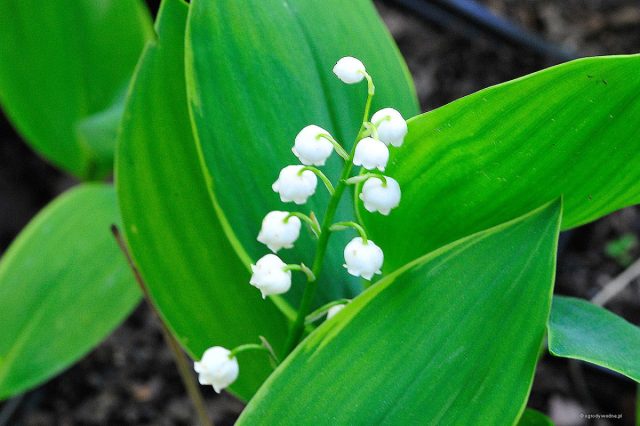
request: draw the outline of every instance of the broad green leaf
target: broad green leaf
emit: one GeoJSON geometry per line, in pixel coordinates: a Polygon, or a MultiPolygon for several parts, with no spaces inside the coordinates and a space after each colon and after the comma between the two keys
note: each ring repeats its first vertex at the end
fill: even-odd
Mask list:
{"type": "MultiPolygon", "coordinates": [[[[193,357],[199,358],[206,348],[215,345],[230,347],[249,342],[257,343],[260,335],[265,336],[278,350],[283,345],[287,330],[287,320],[270,300],[262,300],[258,291],[249,284],[250,273],[239,259],[225,236],[208,194],[191,129],[187,107],[184,77],[184,33],[188,6],[180,0],[165,0],[162,5],[156,28],[158,39],[150,43],[143,56],[133,83],[124,118],[119,142],[116,179],[127,240],[149,288],[155,304],[174,333],[193,357]]],[[[247,400],[272,370],[266,357],[262,354],[240,355],[241,375],[231,390],[247,400]]]]}
{"type": "Polygon", "coordinates": [[[545,415],[536,410],[531,409],[527,408],[518,422],[518,426],[553,426],[553,422],[545,415]]]}
{"type": "MultiPolygon", "coordinates": [[[[361,124],[366,96],[366,82],[353,86],[342,83],[332,74],[332,67],[341,56],[352,55],[363,60],[376,83],[377,93],[373,108],[394,106],[409,117],[417,112],[415,93],[404,63],[370,1],[264,0],[193,0],[190,14],[187,37],[187,80],[191,111],[213,197],[223,221],[228,222],[227,232],[246,263],[263,256],[268,250],[256,240],[263,217],[271,210],[315,211],[322,218],[329,197],[321,183],[315,196],[304,206],[282,203],[271,188],[281,168],[299,162],[291,151],[296,134],[306,125],[316,124],[328,130],[349,149],[361,124]]],[[[341,233],[332,236],[319,288],[319,302],[353,296],[361,290],[361,284],[343,271],[343,248],[353,235],[341,233]]],[[[312,264],[315,244],[306,233],[296,244],[296,249],[281,252],[286,262],[312,264]]],[[[323,170],[335,181],[343,164],[335,153],[323,170]]],[[[339,219],[353,218],[352,202],[346,199],[339,210],[339,219]]],[[[304,277],[298,276],[299,281],[287,295],[290,300],[297,300],[302,291],[304,277]]]]}
{"type": "Polygon", "coordinates": [[[583,300],[567,297],[556,296],[553,300],[552,310],[548,327],[549,351],[557,356],[582,360],[605,367],[618,372],[640,383],[640,328],[628,322],[622,318],[602,308],[583,300]]]}
{"type": "Polygon", "coordinates": [[[11,245],[0,262],[0,366],[0,399],[22,392],[52,377],[80,358],[103,339],[124,319],[141,299],[132,275],[109,230],[110,225],[119,221],[114,190],[110,185],[92,184],[77,187],[59,197],[36,216],[11,245]]]}
{"type": "Polygon", "coordinates": [[[314,332],[285,360],[254,397],[239,420],[239,425],[276,424],[377,424],[463,424],[515,424],[524,409],[549,313],[555,265],[555,253],[560,217],[560,202],[554,202],[526,216],[456,242],[414,261],[378,282],[314,332]]]}
{"type": "Polygon", "coordinates": [[[363,213],[373,238],[386,252],[386,269],[391,271],[422,254],[462,237],[511,219],[562,195],[564,199],[563,230],[592,221],[617,209],[640,202],[640,96],[640,55],[582,59],[555,67],[481,91],[411,120],[409,134],[404,147],[395,151],[386,174],[396,178],[403,189],[403,202],[388,218],[363,213]]]}
{"type": "Polygon", "coordinates": [[[78,127],[82,121],[89,117],[114,111],[125,90],[145,41],[151,34],[148,14],[141,0],[59,0],[51,1],[29,0],[0,0],[0,102],[13,123],[31,146],[56,165],[82,178],[96,178],[108,174],[111,170],[115,145],[114,135],[119,119],[110,122],[108,132],[113,136],[96,146],[95,141],[78,127]]]}

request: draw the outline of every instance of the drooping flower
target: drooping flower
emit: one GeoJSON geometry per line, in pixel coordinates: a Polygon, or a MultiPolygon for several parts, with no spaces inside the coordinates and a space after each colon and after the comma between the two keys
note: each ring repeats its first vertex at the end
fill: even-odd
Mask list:
{"type": "Polygon", "coordinates": [[[389,158],[389,148],[382,142],[370,137],[366,137],[358,142],[354,153],[353,164],[357,166],[361,166],[368,170],[377,169],[381,171],[384,171],[389,158]]]}
{"type": "Polygon", "coordinates": [[[307,165],[324,166],[326,161],[333,151],[333,144],[321,135],[330,135],[328,131],[316,125],[309,125],[302,129],[295,138],[295,143],[292,149],[293,152],[303,165],[307,165]]]}
{"type": "Polygon", "coordinates": [[[344,250],[345,266],[350,274],[356,276],[360,276],[368,280],[372,278],[374,274],[380,274],[384,258],[383,251],[374,243],[370,239],[365,244],[361,237],[356,237],[347,244],[344,250]]]}
{"type": "Polygon", "coordinates": [[[336,64],[333,69],[334,74],[345,83],[350,84],[358,83],[364,79],[366,71],[364,64],[359,60],[353,57],[348,56],[340,59],[336,64]]]}
{"type": "Polygon", "coordinates": [[[224,347],[214,346],[205,351],[200,361],[194,363],[194,369],[199,375],[199,382],[203,385],[212,385],[215,391],[219,393],[225,388],[232,384],[237,378],[239,374],[239,366],[236,357],[229,358],[230,351],[224,347]]]}
{"type": "Polygon", "coordinates": [[[282,169],[277,179],[271,187],[274,191],[279,193],[281,201],[286,202],[293,202],[297,204],[304,204],[310,196],[314,194],[317,186],[317,176],[311,171],[305,170],[300,173],[304,166],[296,165],[290,165],[282,169]]]}
{"type": "Polygon", "coordinates": [[[252,273],[250,284],[258,288],[261,292],[263,299],[268,295],[282,294],[288,291],[291,286],[291,271],[285,269],[287,265],[277,256],[273,254],[267,254],[257,261],[255,265],[251,265],[252,273]]]}
{"type": "Polygon", "coordinates": [[[345,304],[339,304],[341,305],[336,305],[331,307],[327,312],[327,320],[331,319],[333,317],[339,312],[347,305],[345,304]]]}
{"type": "Polygon", "coordinates": [[[294,216],[289,217],[290,213],[283,211],[271,211],[263,218],[261,229],[258,235],[257,240],[261,243],[265,244],[272,251],[276,253],[283,248],[292,248],[294,243],[299,237],[301,226],[301,222],[299,218],[294,216]]]}
{"type": "Polygon", "coordinates": [[[392,108],[385,108],[372,115],[371,122],[377,127],[378,136],[381,141],[388,145],[390,144],[396,147],[400,147],[403,143],[408,130],[407,123],[399,112],[392,108]]]}
{"type": "Polygon", "coordinates": [[[361,190],[360,199],[364,202],[364,207],[370,212],[378,212],[384,215],[389,215],[391,210],[399,205],[401,198],[401,191],[398,182],[393,178],[385,176],[386,182],[386,186],[381,178],[373,177],[366,180],[361,190]]]}

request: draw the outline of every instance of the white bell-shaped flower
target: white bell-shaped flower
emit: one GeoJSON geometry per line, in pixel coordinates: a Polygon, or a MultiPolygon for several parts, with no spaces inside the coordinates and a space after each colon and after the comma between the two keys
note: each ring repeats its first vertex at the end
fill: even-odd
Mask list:
{"type": "Polygon", "coordinates": [[[339,312],[347,305],[345,304],[341,304],[339,305],[335,305],[328,309],[327,314],[327,320],[331,319],[333,317],[339,312]]]}
{"type": "Polygon", "coordinates": [[[360,276],[368,280],[372,278],[374,274],[380,274],[384,258],[383,251],[369,239],[365,245],[361,237],[356,237],[348,243],[344,250],[345,266],[350,274],[356,276],[360,276]]]}
{"type": "Polygon", "coordinates": [[[199,382],[203,385],[212,385],[215,391],[219,393],[225,388],[232,384],[237,378],[239,374],[239,366],[236,358],[229,358],[230,351],[224,347],[214,346],[205,351],[200,361],[194,363],[194,369],[199,375],[199,382]]]}
{"type": "Polygon", "coordinates": [[[374,139],[370,137],[366,137],[358,142],[354,153],[353,164],[357,166],[361,166],[368,170],[377,169],[381,171],[384,171],[389,158],[389,149],[384,143],[379,140],[374,139]]]}
{"type": "Polygon", "coordinates": [[[271,187],[274,191],[279,193],[281,201],[286,202],[293,202],[297,204],[304,204],[310,196],[314,194],[317,186],[317,177],[312,171],[306,170],[301,173],[299,173],[304,166],[296,165],[290,165],[282,169],[277,179],[271,187]]]}
{"type": "Polygon", "coordinates": [[[367,179],[362,188],[360,198],[363,202],[366,209],[370,212],[378,212],[384,215],[389,215],[391,210],[399,205],[401,198],[401,192],[399,184],[395,179],[385,176],[386,182],[386,187],[382,179],[374,177],[367,179]]]}
{"type": "Polygon", "coordinates": [[[324,166],[326,161],[333,151],[333,144],[322,135],[329,135],[328,131],[316,125],[309,125],[302,129],[295,138],[295,143],[292,150],[301,163],[305,165],[324,166]]]}
{"type": "Polygon", "coordinates": [[[285,270],[286,264],[277,256],[273,254],[267,254],[257,261],[256,265],[251,265],[252,273],[250,284],[258,288],[261,292],[263,299],[268,295],[282,294],[288,291],[291,286],[291,271],[285,270]]]}
{"type": "Polygon", "coordinates": [[[377,129],[379,139],[388,145],[390,144],[396,147],[400,147],[403,143],[408,130],[407,123],[399,112],[392,108],[385,108],[373,114],[371,121],[377,129]]]}
{"type": "Polygon", "coordinates": [[[358,83],[364,79],[366,71],[364,64],[359,60],[353,57],[342,57],[336,64],[333,69],[334,74],[345,83],[350,84],[358,83]]]}
{"type": "Polygon", "coordinates": [[[261,243],[265,244],[272,251],[276,253],[283,248],[292,248],[294,243],[299,237],[301,226],[301,222],[299,218],[294,216],[288,217],[290,213],[283,211],[271,211],[263,218],[261,229],[258,235],[257,240],[261,243]]]}

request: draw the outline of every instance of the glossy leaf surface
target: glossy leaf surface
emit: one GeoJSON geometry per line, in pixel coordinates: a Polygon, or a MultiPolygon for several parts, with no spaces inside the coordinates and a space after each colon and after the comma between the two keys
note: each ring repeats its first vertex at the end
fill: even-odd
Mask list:
{"type": "MultiPolygon", "coordinates": [[[[256,241],[262,219],[270,210],[314,211],[322,217],[329,196],[320,182],[314,197],[304,206],[282,203],[270,187],[284,166],[299,163],[291,151],[296,134],[306,125],[317,124],[330,132],[349,149],[361,124],[366,96],[366,82],[351,87],[339,81],[331,71],[339,57],[350,55],[360,57],[375,80],[377,91],[373,109],[394,105],[408,117],[417,112],[415,94],[404,63],[370,1],[256,0],[239,2],[235,0],[193,0],[187,34],[187,77],[191,110],[211,189],[220,213],[229,224],[227,230],[246,263],[263,256],[268,250],[256,241]]],[[[332,237],[319,288],[319,302],[353,296],[362,289],[360,283],[344,271],[342,252],[348,240],[355,235],[340,232],[332,237]]],[[[307,232],[296,244],[295,249],[281,252],[287,262],[312,264],[314,244],[307,232]]],[[[323,170],[335,181],[342,167],[342,161],[335,153],[323,170]]],[[[353,217],[352,202],[346,199],[337,213],[341,221],[353,217]]],[[[304,278],[300,278],[286,297],[294,300],[300,295],[304,278]]]]}
{"type": "Polygon", "coordinates": [[[112,136],[106,141],[95,141],[92,132],[86,133],[80,122],[95,115],[103,115],[115,110],[124,93],[146,39],[151,35],[149,18],[143,3],[138,0],[59,0],[51,1],[29,0],[0,0],[0,103],[13,123],[31,146],[56,165],[82,178],[94,178],[103,176],[111,171],[115,146],[115,133],[119,119],[110,122],[107,131],[112,136]]]}
{"type": "Polygon", "coordinates": [[[560,203],[554,202],[522,218],[456,242],[421,258],[381,280],[312,333],[284,362],[262,387],[240,418],[239,425],[274,424],[515,424],[524,409],[550,309],[555,263],[555,253],[560,217],[560,203]]]}
{"type": "MultiPolygon", "coordinates": [[[[187,107],[184,77],[184,35],[188,6],[180,0],[165,0],[162,6],[156,27],[159,39],[148,46],[140,64],[126,109],[118,151],[117,184],[127,239],[156,305],[175,334],[192,356],[198,359],[207,347],[218,345],[230,347],[249,342],[257,343],[260,335],[264,336],[279,350],[287,333],[286,319],[270,300],[262,301],[259,291],[249,285],[249,272],[239,259],[227,239],[217,218],[206,187],[191,129],[187,107]]],[[[249,399],[271,370],[267,357],[262,354],[240,354],[241,374],[231,390],[241,397],[249,399]]]]}
{"type": "Polygon", "coordinates": [[[77,187],[62,195],[36,216],[11,245],[0,262],[0,322],[2,329],[0,336],[0,399],[22,392],[48,379],[73,363],[106,337],[128,314],[141,298],[132,275],[109,230],[110,225],[119,221],[114,190],[110,185],[95,184],[77,187]]]}
{"type": "Polygon", "coordinates": [[[640,383],[640,328],[628,322],[622,318],[602,308],[584,300],[568,297],[556,296],[553,300],[552,311],[548,327],[549,333],[549,349],[552,354],[563,357],[578,359],[599,365],[621,373],[640,383]]]}
{"type": "Polygon", "coordinates": [[[387,173],[399,181],[403,191],[403,202],[388,218],[363,213],[373,238],[383,247],[393,247],[386,258],[386,270],[391,271],[422,254],[462,237],[509,220],[562,195],[564,200],[563,230],[592,221],[617,209],[640,202],[640,99],[637,95],[640,90],[640,55],[581,59],[478,92],[411,120],[408,139],[402,149],[395,150],[387,173]]]}

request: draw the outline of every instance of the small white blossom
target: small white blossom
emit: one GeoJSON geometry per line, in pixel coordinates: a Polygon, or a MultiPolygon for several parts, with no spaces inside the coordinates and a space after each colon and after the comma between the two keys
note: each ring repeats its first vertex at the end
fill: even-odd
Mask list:
{"type": "Polygon", "coordinates": [[[345,83],[350,84],[358,83],[364,79],[366,70],[364,64],[358,59],[351,57],[342,57],[336,64],[333,69],[334,74],[345,83]]]}
{"type": "Polygon", "coordinates": [[[330,307],[327,313],[327,320],[331,319],[333,317],[339,312],[347,305],[345,304],[342,304],[333,306],[331,308],[330,307]]]}
{"type": "Polygon", "coordinates": [[[239,366],[236,358],[229,358],[230,351],[223,347],[218,346],[214,346],[205,351],[200,361],[194,363],[194,369],[199,375],[199,382],[203,385],[212,385],[215,391],[219,393],[225,388],[232,384],[237,379],[239,372],[239,366]]]}
{"type": "Polygon", "coordinates": [[[389,158],[389,149],[384,143],[371,137],[367,137],[359,141],[356,147],[353,160],[353,164],[357,166],[361,166],[368,170],[372,170],[376,168],[381,171],[384,171],[389,158]]]}
{"type": "Polygon", "coordinates": [[[301,222],[298,217],[292,216],[287,219],[290,213],[283,211],[271,211],[263,218],[261,229],[258,235],[257,240],[261,243],[265,244],[272,251],[276,253],[283,248],[292,248],[294,243],[299,237],[301,226],[301,222]]]}
{"type": "Polygon", "coordinates": [[[383,251],[369,239],[365,245],[361,237],[356,237],[348,243],[344,250],[345,266],[350,274],[356,276],[360,276],[368,280],[372,278],[374,274],[380,274],[384,258],[383,251]]]}
{"type": "Polygon", "coordinates": [[[301,173],[299,173],[304,166],[295,165],[291,165],[282,169],[279,176],[272,186],[274,191],[279,193],[281,201],[288,202],[292,201],[297,204],[304,204],[310,196],[314,194],[317,186],[317,177],[312,171],[306,170],[301,173]]]}
{"type": "Polygon", "coordinates": [[[250,284],[258,288],[261,292],[263,299],[268,295],[282,294],[288,291],[291,286],[291,271],[285,270],[286,264],[277,256],[273,254],[267,254],[257,261],[256,265],[251,265],[252,273],[250,284]]]}
{"type": "Polygon", "coordinates": [[[307,165],[324,166],[326,161],[333,151],[333,143],[320,135],[329,135],[328,131],[316,125],[309,125],[302,129],[295,138],[295,143],[292,151],[301,162],[302,164],[307,165]]]}
{"type": "Polygon", "coordinates": [[[395,179],[385,176],[386,182],[386,187],[381,179],[374,177],[367,179],[362,188],[360,198],[363,202],[366,209],[370,212],[378,212],[384,215],[389,215],[391,210],[399,205],[401,198],[401,192],[399,184],[395,179]]]}
{"type": "Polygon", "coordinates": [[[385,108],[373,114],[371,121],[377,128],[379,139],[388,145],[390,144],[396,147],[400,147],[403,143],[408,130],[407,124],[403,117],[397,110],[390,108],[385,108]]]}

